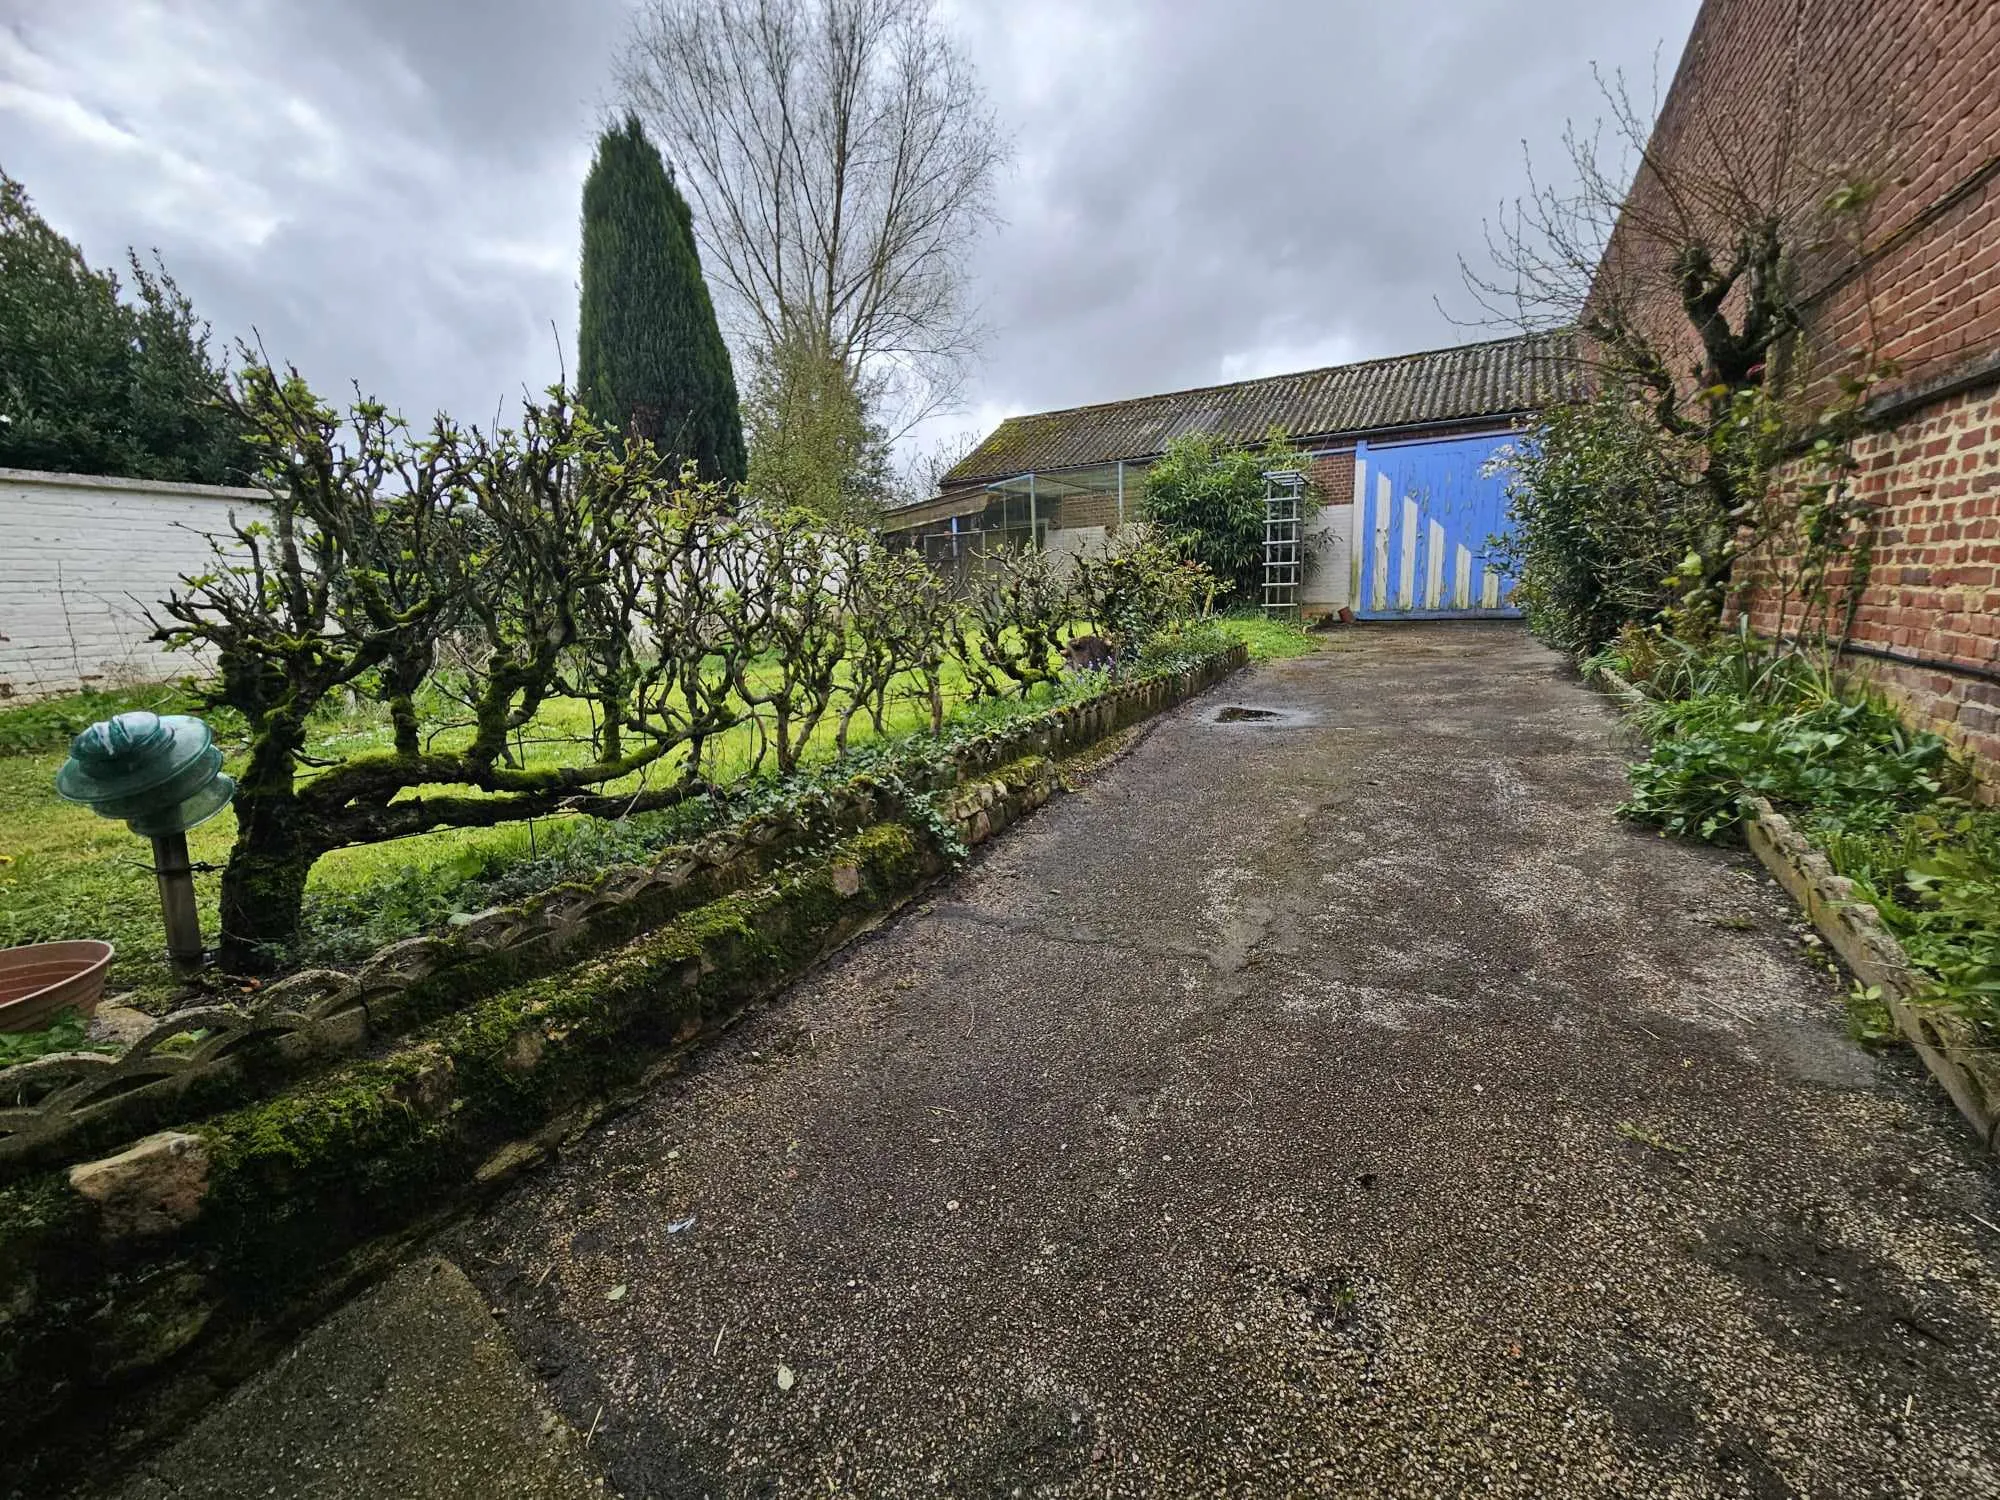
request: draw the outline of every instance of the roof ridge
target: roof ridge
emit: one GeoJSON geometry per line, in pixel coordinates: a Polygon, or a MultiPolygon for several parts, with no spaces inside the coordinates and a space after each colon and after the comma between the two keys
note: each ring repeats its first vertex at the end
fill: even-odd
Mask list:
{"type": "Polygon", "coordinates": [[[1396,355],[1383,356],[1263,376],[1149,393],[1143,395],[1020,414],[1003,418],[1001,425],[1032,418],[1052,418],[1139,404],[1144,402],[1202,395],[1337,371],[1359,370],[1372,366],[1406,363],[1438,355],[1491,348],[1505,344],[1530,344],[1549,341],[1559,337],[1559,331],[1551,330],[1433,348],[1396,355]]]}
{"type": "Polygon", "coordinates": [[[1297,439],[1515,414],[1560,398],[1575,332],[1559,328],[1295,371],[1005,418],[939,480],[953,487],[1010,473],[1061,470],[1162,451],[1178,433],[1201,427],[1235,442],[1252,443],[1273,424],[1297,439]]]}

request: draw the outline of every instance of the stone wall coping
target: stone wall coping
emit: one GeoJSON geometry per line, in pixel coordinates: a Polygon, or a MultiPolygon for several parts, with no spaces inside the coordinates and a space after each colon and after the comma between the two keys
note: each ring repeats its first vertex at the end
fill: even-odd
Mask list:
{"type": "Polygon", "coordinates": [[[188,482],[4,468],[0,468],[0,484],[21,484],[57,487],[114,490],[146,495],[165,495],[221,501],[243,500],[265,503],[271,502],[274,492],[263,488],[212,485],[188,482]]]}

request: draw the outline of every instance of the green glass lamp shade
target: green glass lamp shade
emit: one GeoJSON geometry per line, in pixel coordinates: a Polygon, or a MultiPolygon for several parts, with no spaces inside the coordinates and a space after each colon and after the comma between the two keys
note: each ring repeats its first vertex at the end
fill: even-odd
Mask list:
{"type": "Polygon", "coordinates": [[[231,804],[235,790],[235,781],[227,775],[217,774],[192,796],[157,811],[128,815],[126,821],[133,832],[142,836],[151,837],[167,833],[184,832],[206,821],[231,804]]]}
{"type": "Polygon", "coordinates": [[[146,711],[131,711],[90,726],[73,739],[70,755],[56,775],[56,791],[67,800],[88,805],[101,816],[126,820],[133,831],[145,836],[184,831],[220,811],[233,798],[234,780],[221,774],[222,755],[205,723],[191,716],[162,716],[146,711]]]}

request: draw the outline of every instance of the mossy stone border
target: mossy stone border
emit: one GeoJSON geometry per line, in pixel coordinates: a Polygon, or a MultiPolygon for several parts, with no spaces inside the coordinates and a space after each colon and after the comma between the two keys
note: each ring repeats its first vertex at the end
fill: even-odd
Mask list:
{"type": "MultiPolygon", "coordinates": [[[[276,1093],[175,1131],[171,1159],[183,1173],[192,1161],[204,1184],[190,1207],[183,1178],[169,1213],[146,1213],[143,1171],[117,1222],[74,1183],[106,1162],[42,1172],[0,1188],[0,1381],[10,1393],[0,1417],[0,1443],[49,1475],[80,1455],[104,1458],[111,1413],[123,1401],[123,1435],[149,1440],[272,1353],[287,1333],[328,1308],[424,1234],[634,1099],[752,1004],[777,994],[809,967],[904,905],[950,867],[930,830],[903,820],[909,810],[885,805],[880,821],[561,972],[533,977],[421,1025],[375,1055],[347,1058],[276,1093]]],[[[1188,671],[1130,684],[992,737],[956,764],[940,809],[968,845],[981,843],[1048,800],[1060,782],[1060,753],[1078,751],[1207,687],[1248,660],[1240,645],[1188,671]]]]}
{"type": "MultiPolygon", "coordinates": [[[[460,926],[390,943],[352,970],[313,969],[287,975],[241,1003],[198,1002],[167,1016],[121,1055],[56,1054],[0,1071],[0,1180],[113,1150],[146,1132],[211,1116],[250,1097],[267,1097],[342,1058],[383,1048],[422,1025],[515,985],[564,969],[705,903],[747,887],[801,851],[886,819],[913,820],[909,800],[937,797],[958,807],[966,789],[1025,757],[1070,755],[1187,697],[1248,662],[1247,648],[1238,643],[1193,666],[1114,683],[1090,697],[1052,707],[952,746],[940,759],[915,746],[909,755],[839,783],[802,790],[784,803],[688,845],[668,847],[644,865],[620,867],[587,882],[565,884],[470,918],[460,926]]],[[[962,818],[961,838],[975,844],[992,828],[975,813],[962,818]]]]}

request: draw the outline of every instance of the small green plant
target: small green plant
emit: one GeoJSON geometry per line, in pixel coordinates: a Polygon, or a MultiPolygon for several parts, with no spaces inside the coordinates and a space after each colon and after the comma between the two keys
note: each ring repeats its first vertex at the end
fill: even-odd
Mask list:
{"type": "Polygon", "coordinates": [[[1892,1043],[1897,1039],[1898,1031],[1880,988],[1856,983],[1850,990],[1846,998],[1849,1034],[1858,1042],[1867,1047],[1881,1047],[1892,1043]]]}
{"type": "Polygon", "coordinates": [[[1616,1127],[1619,1134],[1626,1139],[1677,1158],[1687,1155],[1687,1148],[1671,1141],[1657,1131],[1629,1120],[1619,1121],[1616,1127]]]}
{"type": "Polygon", "coordinates": [[[107,1051],[115,1049],[88,1041],[88,1020],[76,1008],[62,1010],[49,1027],[37,1031],[0,1033],[0,1069],[56,1053],[87,1051],[107,1051]]]}
{"type": "Polygon", "coordinates": [[[2000,809],[1976,806],[1956,798],[1946,798],[1881,830],[1861,831],[1827,822],[1808,830],[1833,863],[1876,908],[1915,965],[1933,979],[1937,992],[1984,1025],[2000,1033],[2000,809]]]}

